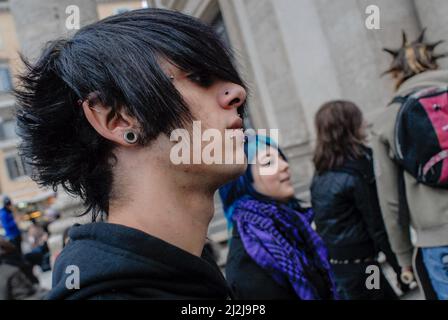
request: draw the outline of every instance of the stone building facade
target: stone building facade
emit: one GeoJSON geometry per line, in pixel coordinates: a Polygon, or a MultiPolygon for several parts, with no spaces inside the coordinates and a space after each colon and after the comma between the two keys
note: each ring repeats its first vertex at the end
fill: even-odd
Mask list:
{"type": "Polygon", "coordinates": [[[31,171],[17,152],[17,146],[19,140],[15,132],[14,106],[15,104],[12,94],[12,90],[14,86],[14,76],[19,69],[19,58],[18,53],[20,46],[18,39],[13,15],[11,14],[10,3],[6,1],[0,1],[0,194],[5,194],[11,197],[14,203],[18,204],[24,201],[38,201],[50,197],[53,193],[39,189],[35,183],[28,176],[31,171]]]}
{"type": "MultiPolygon", "coordinates": [[[[361,107],[367,119],[372,120],[387,104],[393,95],[393,83],[389,77],[381,77],[381,73],[388,68],[390,57],[382,51],[383,47],[398,48],[401,44],[401,32],[405,29],[410,39],[416,38],[424,26],[428,28],[428,39],[434,41],[448,37],[448,25],[444,22],[448,13],[448,1],[444,0],[268,0],[150,0],[146,1],[104,0],[10,0],[11,8],[15,21],[19,41],[23,50],[33,55],[36,46],[44,40],[67,32],[61,23],[66,5],[75,4],[80,6],[82,24],[112,14],[141,7],[156,7],[173,9],[192,15],[214,26],[226,39],[234,52],[237,64],[250,88],[249,105],[249,123],[255,128],[280,129],[280,143],[289,159],[297,194],[305,199],[313,171],[311,160],[315,136],[313,121],[314,115],[321,104],[331,99],[350,99],[361,107]],[[365,23],[369,16],[365,9],[373,5],[379,9],[379,29],[368,29],[365,23]]],[[[222,241],[226,239],[225,223],[222,217],[219,201],[217,201],[217,214],[211,226],[211,240],[222,241]]],[[[437,49],[441,52],[448,51],[448,46],[444,44],[437,49]]],[[[448,59],[441,61],[441,67],[448,67],[448,59]]]]}

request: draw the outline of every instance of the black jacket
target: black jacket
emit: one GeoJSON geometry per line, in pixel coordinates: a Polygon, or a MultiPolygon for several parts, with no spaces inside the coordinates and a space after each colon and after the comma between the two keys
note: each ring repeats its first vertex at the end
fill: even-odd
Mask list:
{"type": "Polygon", "coordinates": [[[237,299],[250,300],[272,300],[276,299],[283,300],[288,300],[299,299],[291,286],[285,287],[277,283],[270,274],[259,266],[247,253],[237,229],[237,225],[234,225],[232,237],[230,241],[229,250],[226,267],[226,276],[229,284],[237,299]]]}
{"type": "Polygon", "coordinates": [[[199,258],[161,240],[138,230],[119,225],[99,222],[71,228],[69,233],[70,241],[57,260],[53,274],[53,288],[47,297],[49,299],[227,299],[233,297],[222,274],[214,261],[204,252],[203,257],[199,258]],[[66,288],[66,280],[68,276],[73,277],[67,282],[72,283],[74,273],[70,268],[66,274],[67,267],[72,265],[79,267],[80,283],[79,290],[74,289],[70,290],[66,288]]]}
{"type": "Polygon", "coordinates": [[[342,167],[315,175],[312,182],[311,189],[312,205],[316,215],[315,222],[318,232],[328,247],[330,259],[354,259],[372,257],[380,250],[390,252],[390,248],[379,204],[376,188],[371,149],[366,148],[364,156],[359,159],[346,161],[342,167]]]}
{"type": "MultiPolygon", "coordinates": [[[[277,283],[269,272],[260,267],[249,255],[246,251],[237,227],[235,223],[233,229],[233,233],[230,241],[229,252],[226,267],[226,274],[228,282],[236,299],[251,300],[296,300],[300,299],[291,285],[285,286],[277,283]]],[[[331,292],[323,278],[318,273],[307,273],[308,280],[314,284],[322,299],[331,299],[331,292]]]]}

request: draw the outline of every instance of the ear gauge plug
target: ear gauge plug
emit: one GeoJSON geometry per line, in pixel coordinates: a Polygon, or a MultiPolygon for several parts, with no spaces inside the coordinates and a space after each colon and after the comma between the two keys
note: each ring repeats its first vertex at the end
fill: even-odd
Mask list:
{"type": "Polygon", "coordinates": [[[129,130],[125,132],[123,137],[125,141],[129,144],[134,144],[136,143],[138,139],[138,135],[134,132],[130,130],[129,130]]]}

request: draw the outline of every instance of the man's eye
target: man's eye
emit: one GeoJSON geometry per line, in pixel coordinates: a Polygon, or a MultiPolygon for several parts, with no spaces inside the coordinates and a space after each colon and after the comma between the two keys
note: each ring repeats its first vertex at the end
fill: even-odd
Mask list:
{"type": "Polygon", "coordinates": [[[191,73],[188,77],[191,81],[203,87],[208,87],[212,85],[213,83],[213,79],[211,75],[204,73],[191,73]]]}

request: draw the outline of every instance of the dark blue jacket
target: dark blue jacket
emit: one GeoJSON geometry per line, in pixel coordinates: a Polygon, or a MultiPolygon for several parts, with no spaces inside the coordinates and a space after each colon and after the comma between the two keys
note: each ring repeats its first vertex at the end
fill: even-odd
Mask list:
{"type": "Polygon", "coordinates": [[[15,238],[19,236],[20,235],[20,231],[14,219],[12,212],[4,207],[0,210],[0,214],[1,224],[3,228],[4,228],[6,233],[6,237],[10,240],[15,238]]]}
{"type": "Polygon", "coordinates": [[[233,297],[227,284],[217,265],[205,251],[202,258],[197,257],[163,241],[138,230],[115,224],[97,222],[85,225],[72,227],[69,233],[70,241],[56,261],[53,276],[53,288],[46,298],[51,299],[225,299],[233,297]],[[73,287],[76,273],[73,266],[79,270],[79,289],[67,289],[66,282],[73,287]]]}

